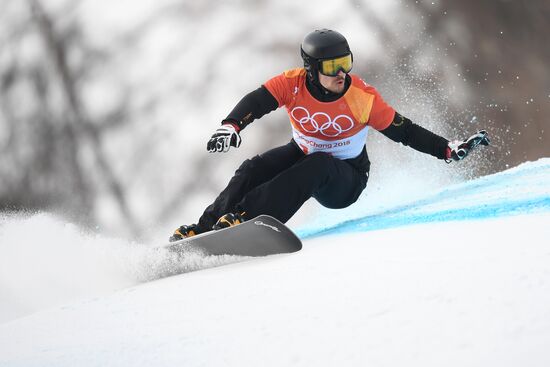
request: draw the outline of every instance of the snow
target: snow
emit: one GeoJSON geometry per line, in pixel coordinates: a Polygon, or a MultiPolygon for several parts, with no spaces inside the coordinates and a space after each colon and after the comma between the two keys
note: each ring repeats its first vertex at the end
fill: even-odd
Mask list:
{"type": "Polygon", "coordinates": [[[159,279],[165,273],[166,257],[147,246],[87,234],[48,215],[5,216],[0,223],[0,313],[0,366],[336,366],[550,366],[550,226],[550,157],[502,172],[456,185],[392,207],[380,208],[339,225],[326,220],[295,228],[305,240],[302,252],[256,259],[194,259],[195,266],[179,270],[205,269],[159,279]],[[38,226],[49,241],[23,239],[29,225],[38,226]],[[34,313],[18,316],[12,294],[18,296],[26,295],[26,307],[34,313]],[[89,282],[80,295],[59,285],[72,283],[89,282]],[[64,302],[36,302],[49,293],[64,302]],[[67,251],[62,259],[55,258],[67,251]]]}

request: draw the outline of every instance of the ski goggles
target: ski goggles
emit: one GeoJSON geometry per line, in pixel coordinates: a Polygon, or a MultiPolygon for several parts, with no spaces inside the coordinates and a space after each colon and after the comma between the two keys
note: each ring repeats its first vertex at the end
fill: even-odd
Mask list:
{"type": "Polygon", "coordinates": [[[336,76],[340,70],[347,74],[351,71],[353,59],[351,54],[349,54],[344,56],[333,59],[321,60],[319,63],[319,70],[321,74],[328,76],[336,76]]]}

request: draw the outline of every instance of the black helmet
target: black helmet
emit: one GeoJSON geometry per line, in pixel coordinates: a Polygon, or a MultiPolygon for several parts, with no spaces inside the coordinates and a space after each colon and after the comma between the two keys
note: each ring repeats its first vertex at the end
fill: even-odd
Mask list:
{"type": "Polygon", "coordinates": [[[311,78],[315,80],[317,79],[317,72],[319,65],[319,61],[325,59],[333,59],[338,57],[352,54],[346,38],[341,34],[339,32],[327,29],[322,29],[320,30],[316,30],[306,35],[301,45],[301,55],[304,62],[304,66],[311,78]]]}

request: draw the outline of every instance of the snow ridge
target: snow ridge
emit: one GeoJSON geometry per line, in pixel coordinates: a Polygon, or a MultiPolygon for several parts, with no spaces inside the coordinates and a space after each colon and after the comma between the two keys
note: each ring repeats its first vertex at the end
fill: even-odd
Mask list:
{"type": "Polygon", "coordinates": [[[417,201],[404,205],[387,209],[354,219],[324,227],[319,227],[314,225],[297,230],[299,237],[303,239],[312,238],[331,234],[377,230],[414,224],[501,217],[511,215],[544,212],[550,211],[550,158],[546,158],[533,162],[529,162],[503,172],[483,177],[447,188],[417,201]]]}

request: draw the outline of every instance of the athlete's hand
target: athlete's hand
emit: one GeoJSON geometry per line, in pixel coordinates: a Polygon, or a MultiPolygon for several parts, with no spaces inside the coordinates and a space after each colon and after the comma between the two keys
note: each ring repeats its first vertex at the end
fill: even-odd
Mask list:
{"type": "Polygon", "coordinates": [[[447,150],[447,157],[446,161],[449,162],[452,160],[457,161],[464,159],[470,152],[472,150],[481,144],[482,145],[488,146],[490,142],[487,132],[482,130],[463,141],[458,141],[449,142],[447,150]]]}
{"type": "Polygon", "coordinates": [[[238,130],[234,124],[228,123],[224,123],[221,127],[217,129],[210,139],[207,144],[207,149],[210,153],[217,152],[227,152],[231,146],[238,148],[241,143],[241,138],[238,130]]]}

